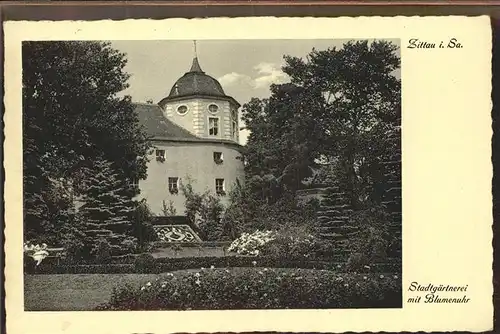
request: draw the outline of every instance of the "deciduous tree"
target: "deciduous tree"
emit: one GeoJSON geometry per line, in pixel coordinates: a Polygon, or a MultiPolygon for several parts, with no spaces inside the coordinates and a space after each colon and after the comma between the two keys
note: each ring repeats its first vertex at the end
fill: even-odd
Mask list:
{"type": "Polygon", "coordinates": [[[383,190],[383,170],[381,166],[384,156],[390,155],[394,145],[387,142],[388,135],[397,127],[400,113],[400,81],[395,74],[401,64],[395,44],[385,41],[352,41],[346,43],[340,48],[332,48],[322,51],[312,50],[305,59],[286,56],[283,70],[290,78],[291,83],[271,86],[271,95],[269,99],[253,99],[243,107],[243,119],[251,133],[248,139],[246,158],[249,181],[264,198],[271,198],[285,189],[292,192],[301,186],[301,181],[311,175],[311,169],[318,169],[318,164],[328,171],[329,177],[337,182],[350,194],[352,207],[356,208],[364,199],[378,197],[383,190]]]}
{"type": "Polygon", "coordinates": [[[291,83],[301,88],[317,101],[313,108],[318,108],[317,127],[324,135],[320,146],[320,154],[328,162],[335,162],[338,167],[338,177],[351,195],[351,202],[355,209],[363,197],[369,197],[373,193],[367,189],[376,189],[381,175],[380,162],[394,147],[387,142],[388,134],[394,130],[400,117],[400,81],[394,73],[400,68],[400,59],[397,53],[398,46],[388,41],[351,41],[344,44],[342,48],[333,48],[323,51],[312,50],[306,60],[294,57],[285,57],[286,63],[282,70],[291,78],[291,83]]]}
{"type": "MultiPolygon", "coordinates": [[[[129,76],[124,70],[127,61],[125,55],[112,48],[108,42],[78,41],[40,42],[24,42],[22,47],[23,77],[23,146],[24,198],[25,227],[28,234],[32,232],[36,234],[47,232],[47,226],[54,224],[52,213],[44,209],[53,206],[48,201],[46,194],[51,191],[51,180],[63,179],[72,186],[75,195],[82,194],[83,169],[91,167],[94,159],[100,155],[114,165],[119,179],[127,181],[145,178],[147,155],[150,145],[138,122],[130,97],[119,97],[118,93],[128,87],[127,81],[129,76]]],[[[130,198],[137,193],[137,189],[129,188],[130,198]]]]}

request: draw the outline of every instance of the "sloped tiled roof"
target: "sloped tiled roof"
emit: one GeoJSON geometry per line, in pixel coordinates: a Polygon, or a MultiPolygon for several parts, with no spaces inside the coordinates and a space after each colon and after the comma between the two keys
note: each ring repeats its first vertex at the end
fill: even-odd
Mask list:
{"type": "Polygon", "coordinates": [[[188,131],[165,118],[160,107],[155,104],[151,104],[135,103],[135,111],[137,112],[140,124],[144,127],[147,134],[152,137],[161,137],[165,139],[188,139],[195,140],[200,139],[188,131]]]}

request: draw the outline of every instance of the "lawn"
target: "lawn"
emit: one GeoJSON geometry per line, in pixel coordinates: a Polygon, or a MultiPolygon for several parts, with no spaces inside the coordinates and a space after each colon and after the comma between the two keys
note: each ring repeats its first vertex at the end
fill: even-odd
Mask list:
{"type": "Polygon", "coordinates": [[[160,275],[154,274],[56,274],[52,275],[24,275],[24,283],[25,311],[74,311],[91,310],[99,304],[109,301],[113,287],[127,283],[137,285],[141,285],[156,279],[160,275]]]}
{"type": "MultiPolygon", "coordinates": [[[[26,274],[24,277],[24,306],[26,311],[86,311],[93,310],[96,306],[109,301],[114,286],[122,286],[126,284],[141,286],[147,283],[159,279],[167,274],[64,274],[30,275],[26,274]]],[[[176,273],[189,273],[196,270],[183,270],[176,273]]]]}

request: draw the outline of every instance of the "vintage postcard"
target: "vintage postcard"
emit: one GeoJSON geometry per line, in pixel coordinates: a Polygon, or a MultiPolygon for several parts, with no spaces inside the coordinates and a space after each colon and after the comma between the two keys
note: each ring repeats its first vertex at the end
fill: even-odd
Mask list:
{"type": "Polygon", "coordinates": [[[5,54],[6,288],[7,329],[9,333],[147,333],[270,331],[320,332],[489,330],[493,326],[491,151],[491,31],[488,17],[440,17],[276,18],[232,18],[105,21],[5,22],[5,54]]]}

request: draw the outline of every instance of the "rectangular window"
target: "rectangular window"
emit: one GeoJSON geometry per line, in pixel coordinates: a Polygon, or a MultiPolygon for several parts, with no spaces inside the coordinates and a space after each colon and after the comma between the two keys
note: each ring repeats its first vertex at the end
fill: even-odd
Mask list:
{"type": "Polygon", "coordinates": [[[209,117],[209,135],[216,136],[218,135],[219,125],[219,119],[214,117],[209,117]]]}
{"type": "Polygon", "coordinates": [[[168,181],[169,192],[173,194],[178,194],[179,188],[178,183],[179,185],[179,178],[177,177],[170,177],[169,176],[168,181]]]}
{"type": "Polygon", "coordinates": [[[222,152],[214,152],[213,154],[214,162],[218,164],[221,164],[223,161],[223,156],[222,152]]]}
{"type": "Polygon", "coordinates": [[[233,121],[232,124],[232,136],[233,138],[237,138],[238,128],[237,121],[233,121]]]}
{"type": "Polygon", "coordinates": [[[225,184],[224,179],[215,179],[215,189],[217,194],[221,195],[225,195],[225,184]]]}
{"type": "Polygon", "coordinates": [[[161,161],[161,162],[165,161],[165,155],[166,157],[165,150],[161,149],[156,149],[156,159],[157,161],[161,161]]]}

